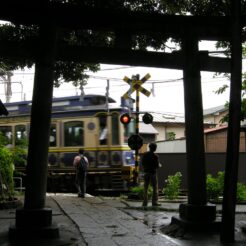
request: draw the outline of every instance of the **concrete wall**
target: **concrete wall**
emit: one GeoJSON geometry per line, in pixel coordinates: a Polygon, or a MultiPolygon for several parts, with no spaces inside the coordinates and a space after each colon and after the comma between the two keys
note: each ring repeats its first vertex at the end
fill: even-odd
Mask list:
{"type": "Polygon", "coordinates": [[[184,139],[177,140],[179,139],[175,140],[165,141],[156,142],[157,146],[156,154],[157,153],[186,153],[186,140],[184,139]]]}

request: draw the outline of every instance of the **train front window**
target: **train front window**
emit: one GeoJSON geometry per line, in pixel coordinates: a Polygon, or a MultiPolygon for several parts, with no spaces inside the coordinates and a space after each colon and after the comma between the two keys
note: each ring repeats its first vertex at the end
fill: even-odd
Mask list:
{"type": "Polygon", "coordinates": [[[19,146],[22,145],[27,146],[27,133],[26,126],[24,125],[16,125],[15,128],[15,143],[16,147],[18,144],[19,146]]]}
{"type": "Polygon", "coordinates": [[[55,124],[51,124],[50,132],[49,145],[51,147],[53,147],[57,145],[57,141],[56,132],[57,132],[56,130],[56,126],[55,124]]]}
{"type": "Polygon", "coordinates": [[[112,116],[112,130],[111,128],[112,136],[112,144],[115,145],[119,144],[119,115],[117,113],[113,113],[112,116]]]}
{"type": "Polygon", "coordinates": [[[66,122],[64,125],[64,137],[65,135],[64,142],[64,146],[83,146],[84,144],[84,123],[80,121],[72,121],[70,122],[66,122]]]}
{"type": "Polygon", "coordinates": [[[8,145],[12,144],[12,130],[11,126],[0,126],[0,144],[5,145],[5,146],[8,145]]]}

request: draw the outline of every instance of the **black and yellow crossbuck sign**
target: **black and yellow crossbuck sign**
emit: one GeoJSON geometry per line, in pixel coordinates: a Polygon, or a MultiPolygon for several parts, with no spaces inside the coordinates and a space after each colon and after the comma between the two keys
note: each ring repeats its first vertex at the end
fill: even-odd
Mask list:
{"type": "Polygon", "coordinates": [[[123,79],[124,81],[128,83],[131,87],[123,96],[124,100],[125,99],[129,98],[130,94],[131,94],[135,91],[138,91],[149,97],[151,93],[151,92],[147,90],[143,87],[142,86],[143,82],[144,83],[151,77],[149,73],[147,74],[140,80],[135,80],[129,79],[126,75],[123,79]]]}

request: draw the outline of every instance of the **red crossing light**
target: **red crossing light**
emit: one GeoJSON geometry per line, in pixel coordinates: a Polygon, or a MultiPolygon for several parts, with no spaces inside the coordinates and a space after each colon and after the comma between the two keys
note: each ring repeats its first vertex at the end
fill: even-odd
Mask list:
{"type": "Polygon", "coordinates": [[[120,122],[125,125],[129,124],[131,120],[131,118],[129,114],[127,113],[125,113],[121,115],[120,118],[120,122]]]}

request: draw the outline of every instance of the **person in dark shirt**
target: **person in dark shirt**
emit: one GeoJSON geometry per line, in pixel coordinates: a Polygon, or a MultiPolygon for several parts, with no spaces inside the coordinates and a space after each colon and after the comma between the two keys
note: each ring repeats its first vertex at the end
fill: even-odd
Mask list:
{"type": "Polygon", "coordinates": [[[153,188],[152,201],[152,206],[159,206],[158,201],[158,187],[157,170],[159,167],[159,159],[158,155],[154,153],[156,151],[157,145],[154,143],[150,143],[149,146],[149,151],[148,151],[143,154],[142,161],[142,165],[144,173],[144,193],[143,206],[147,206],[148,204],[148,188],[151,182],[153,188]]]}
{"type": "Polygon", "coordinates": [[[73,166],[75,167],[76,173],[76,184],[78,191],[78,197],[82,197],[83,198],[85,197],[86,189],[86,184],[87,168],[89,167],[89,163],[88,159],[84,156],[84,150],[81,148],[80,147],[78,155],[74,157],[73,166]],[[81,171],[78,166],[80,165],[81,158],[85,158],[84,159],[87,165],[86,169],[81,171]]]}

